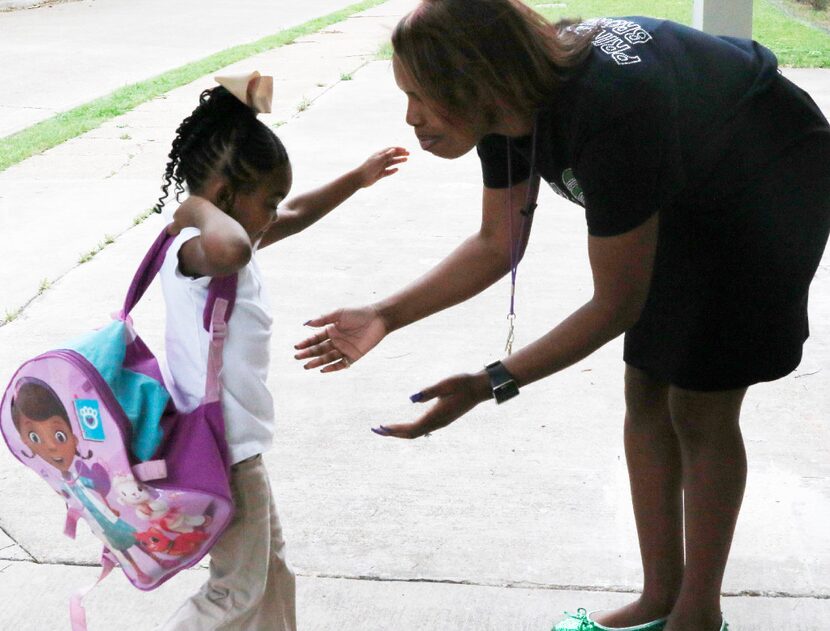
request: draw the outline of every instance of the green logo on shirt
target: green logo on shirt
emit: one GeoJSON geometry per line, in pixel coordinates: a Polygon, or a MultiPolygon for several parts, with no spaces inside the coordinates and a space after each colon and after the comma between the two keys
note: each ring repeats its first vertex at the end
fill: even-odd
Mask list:
{"type": "Polygon", "coordinates": [[[562,180],[564,185],[574,199],[584,206],[585,201],[582,189],[571,168],[566,168],[562,174],[562,180]]]}

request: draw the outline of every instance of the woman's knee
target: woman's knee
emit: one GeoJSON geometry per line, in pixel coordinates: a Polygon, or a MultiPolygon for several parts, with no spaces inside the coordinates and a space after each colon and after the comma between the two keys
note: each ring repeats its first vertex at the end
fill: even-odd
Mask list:
{"type": "Polygon", "coordinates": [[[666,421],[668,417],[668,384],[652,377],[642,370],[627,365],[625,372],[625,386],[626,420],[628,424],[640,425],[666,421]]]}
{"type": "Polygon", "coordinates": [[[688,390],[671,385],[668,391],[668,403],[672,424],[683,448],[691,448],[714,445],[725,446],[735,440],[739,440],[741,435],[739,424],[741,406],[746,392],[746,388],[733,390],[709,392],[688,390]]]}

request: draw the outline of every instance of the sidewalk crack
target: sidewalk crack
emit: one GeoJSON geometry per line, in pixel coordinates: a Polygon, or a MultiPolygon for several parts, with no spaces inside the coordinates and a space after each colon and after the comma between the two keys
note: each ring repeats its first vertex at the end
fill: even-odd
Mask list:
{"type": "MultiPolygon", "coordinates": [[[[477,581],[461,579],[436,579],[420,577],[412,578],[400,578],[363,575],[332,574],[309,572],[296,572],[297,576],[308,578],[351,580],[374,582],[439,584],[479,587],[493,587],[507,589],[516,589],[539,590],[623,593],[640,594],[640,588],[615,585],[550,584],[520,581],[515,582],[477,581]]],[[[803,591],[763,590],[746,589],[742,590],[723,591],[721,596],[728,597],[759,598],[781,598],[830,600],[830,593],[824,593],[812,591],[803,591]]]]}
{"type": "MultiPolygon", "coordinates": [[[[16,547],[23,551],[28,558],[28,560],[35,563],[40,563],[29,550],[28,550],[20,543],[0,524],[0,532],[8,538],[12,543],[4,547],[0,548],[0,552],[9,548],[16,547]]],[[[1,572],[8,568],[8,564],[0,570],[1,572]]]]}
{"type": "Polygon", "coordinates": [[[88,252],[81,255],[77,263],[52,279],[42,279],[40,289],[19,307],[6,311],[5,315],[0,315],[0,328],[9,325],[20,317],[32,303],[63,279],[83,265],[91,260],[104,249],[112,244],[142,223],[149,217],[155,214],[151,208],[136,216],[131,225],[114,235],[107,235],[93,248],[88,252]]]}

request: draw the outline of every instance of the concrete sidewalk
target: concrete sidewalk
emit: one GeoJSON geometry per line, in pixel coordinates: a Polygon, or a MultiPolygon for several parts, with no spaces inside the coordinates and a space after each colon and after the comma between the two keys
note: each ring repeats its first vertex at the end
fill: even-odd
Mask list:
{"type": "Polygon", "coordinates": [[[0,100],[0,138],[49,117],[107,94],[123,86],[143,80],[233,46],[248,43],[357,3],[346,0],[304,0],[300,2],[264,2],[260,0],[235,0],[231,2],[205,2],[201,0],[142,0],[139,5],[133,0],[95,0],[50,4],[20,11],[0,12],[0,100]]]}
{"type": "MultiPolygon", "coordinates": [[[[279,423],[276,447],[266,456],[287,537],[289,558],[299,574],[298,612],[302,631],[506,631],[546,631],[565,609],[609,607],[626,602],[639,587],[640,571],[622,447],[622,344],[614,342],[571,369],[528,389],[507,407],[481,405],[463,420],[428,439],[410,442],[384,440],[368,432],[374,424],[412,418],[417,410],[406,397],[453,372],[473,370],[502,354],[509,287],[503,282],[472,301],[395,334],[350,371],[327,376],[302,371],[291,358],[293,343],[308,333],[301,323],[328,308],[377,299],[426,270],[479,225],[480,170],[474,154],[448,163],[417,150],[387,61],[370,63],[342,82],[340,76],[367,61],[391,26],[414,3],[393,0],[324,34],[237,65],[276,73],[278,111],[264,120],[276,126],[293,159],[296,192],[312,187],[356,165],[373,150],[394,143],[414,152],[399,174],[361,192],[318,225],[259,254],[276,315],[270,386],[276,397],[279,423]]],[[[0,270],[0,285],[25,298],[44,276],[66,274],[0,332],[0,384],[25,359],[105,320],[120,304],[138,260],[163,224],[157,216],[126,232],[91,261],[73,269],[75,259],[108,232],[118,233],[154,200],[173,130],[211,80],[207,78],[140,107],[106,126],[0,174],[0,248],[13,264],[0,270]]],[[[825,257],[811,291],[812,334],[801,367],[789,377],[750,389],[743,420],[750,465],[748,489],[725,585],[727,618],[737,630],[824,629],[830,616],[830,465],[830,258],[825,257]]],[[[62,537],[62,501],[0,448],[0,629],[50,631],[68,628],[67,602],[72,590],[95,579],[99,544],[84,528],[74,544],[62,537]]],[[[530,247],[518,274],[518,344],[533,340],[589,297],[591,287],[581,210],[543,190],[530,247]]],[[[115,574],[89,598],[90,630],[149,631],[206,577],[201,567],[184,573],[154,592],[140,593],[115,574]]],[[[137,328],[154,349],[161,349],[163,300],[155,286],[135,313],[137,328]]],[[[791,73],[830,113],[827,72],[791,73]]]]}
{"type": "MultiPolygon", "coordinates": [[[[0,270],[0,315],[13,313],[44,287],[74,267],[80,259],[97,245],[131,227],[136,216],[155,204],[160,192],[161,178],[176,126],[196,106],[200,91],[215,84],[211,75],[151,101],[89,133],[0,173],[0,251],[16,264],[0,270]]],[[[374,57],[403,10],[413,3],[397,1],[383,5],[283,47],[226,68],[225,73],[241,73],[256,69],[275,78],[274,112],[262,119],[278,128],[301,112],[314,101],[374,57]]],[[[48,86],[36,99],[42,102],[51,96],[54,88],[48,86]]],[[[0,86],[14,81],[8,77],[1,78],[0,86]]]]}

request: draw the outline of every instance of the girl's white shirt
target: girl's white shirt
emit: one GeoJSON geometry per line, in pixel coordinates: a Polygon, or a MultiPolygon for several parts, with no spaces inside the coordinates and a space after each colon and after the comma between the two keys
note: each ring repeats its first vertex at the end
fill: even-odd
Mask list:
{"type": "MultiPolygon", "coordinates": [[[[250,262],[238,272],[238,284],[235,304],[229,323],[223,351],[223,368],[221,373],[222,401],[229,451],[232,464],[266,451],[272,444],[275,421],[273,398],[267,387],[270,353],[270,340],[273,320],[257,261],[252,257],[250,262]]],[[[179,268],[178,253],[184,243],[200,234],[197,228],[186,228],[173,240],[160,270],[163,292],[166,304],[165,361],[161,362],[165,382],[178,409],[185,412],[195,409],[202,401],[205,390],[209,335],[203,325],[203,313],[208,293],[209,277],[191,278],[182,274],[179,268]]]]}

